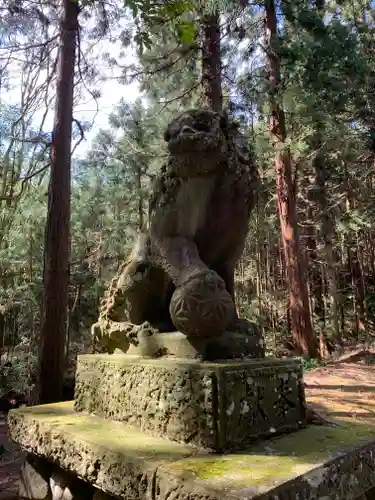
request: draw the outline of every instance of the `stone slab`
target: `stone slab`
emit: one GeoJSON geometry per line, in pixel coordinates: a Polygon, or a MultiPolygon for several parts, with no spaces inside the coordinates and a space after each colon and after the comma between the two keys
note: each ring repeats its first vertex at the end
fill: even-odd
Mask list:
{"type": "Polygon", "coordinates": [[[36,454],[83,479],[105,493],[127,500],[166,500],[172,498],[176,500],[242,500],[354,500],[375,486],[375,448],[374,427],[343,423],[337,427],[311,426],[294,433],[283,435],[251,447],[240,453],[217,455],[200,452],[193,446],[174,443],[166,439],[151,437],[133,428],[83,413],[77,414],[73,409],[73,402],[11,410],[9,414],[9,427],[11,438],[27,451],[36,454]]]}
{"type": "MultiPolygon", "coordinates": [[[[18,483],[19,487],[17,499],[28,500],[93,500],[94,495],[97,490],[90,484],[78,478],[74,472],[68,472],[62,469],[57,465],[43,458],[29,452],[26,457],[21,469],[18,483]]],[[[102,500],[115,499],[113,496],[105,498],[104,492],[102,500]]]]}
{"type": "MultiPolygon", "coordinates": [[[[151,358],[158,358],[164,356],[210,361],[234,359],[264,358],[265,355],[264,342],[260,334],[258,324],[247,322],[252,334],[245,334],[237,332],[225,331],[219,336],[214,339],[206,338],[200,338],[190,339],[179,331],[150,334],[149,330],[139,332],[137,339],[138,343],[129,345],[125,352],[120,349],[114,349],[114,352],[118,351],[123,354],[139,356],[151,358]]],[[[105,352],[112,352],[110,349],[105,352]]]]}
{"type": "Polygon", "coordinates": [[[20,472],[18,496],[22,499],[45,500],[52,500],[49,484],[49,479],[51,472],[51,468],[50,464],[44,462],[35,455],[29,454],[26,458],[25,462],[22,464],[20,472]]]}
{"type": "Polygon", "coordinates": [[[75,410],[88,412],[104,418],[129,424],[151,435],[166,437],[174,441],[186,443],[217,452],[240,450],[261,437],[296,430],[306,425],[304,393],[300,360],[258,360],[214,362],[202,362],[191,360],[162,359],[152,360],[126,355],[99,355],[78,355],[75,394],[75,410]]]}

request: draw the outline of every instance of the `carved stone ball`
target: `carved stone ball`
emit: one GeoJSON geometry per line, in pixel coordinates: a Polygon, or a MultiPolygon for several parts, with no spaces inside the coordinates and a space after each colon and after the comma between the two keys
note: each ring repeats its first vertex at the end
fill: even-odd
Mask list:
{"type": "Polygon", "coordinates": [[[229,325],[232,322],[235,315],[235,306],[231,296],[225,288],[225,284],[221,277],[214,271],[208,270],[206,272],[193,276],[177,288],[172,296],[169,309],[174,326],[188,337],[215,337],[221,334],[229,325]]]}

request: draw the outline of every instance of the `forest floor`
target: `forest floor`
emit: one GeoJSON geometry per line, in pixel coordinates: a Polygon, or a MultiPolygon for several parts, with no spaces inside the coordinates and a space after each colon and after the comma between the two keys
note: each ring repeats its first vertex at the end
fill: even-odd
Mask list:
{"type": "Polygon", "coordinates": [[[358,349],[345,354],[335,361],[314,369],[304,374],[306,397],[309,406],[324,418],[331,419],[336,419],[361,423],[375,426],[374,398],[375,394],[375,349],[364,350],[358,349]]]}
{"type": "MultiPolygon", "coordinates": [[[[306,389],[306,397],[310,407],[324,419],[331,419],[358,420],[375,425],[375,413],[369,409],[373,406],[369,402],[375,398],[375,349],[367,350],[357,349],[346,354],[334,361],[305,373],[304,378],[306,389]]],[[[23,455],[15,444],[8,439],[6,417],[0,414],[0,500],[17,500],[17,482],[20,466],[23,459],[23,455]]]]}
{"type": "Polygon", "coordinates": [[[21,464],[23,459],[23,455],[17,446],[9,440],[8,435],[7,420],[6,416],[0,413],[0,500],[15,500],[18,498],[17,491],[17,481],[21,464]]]}

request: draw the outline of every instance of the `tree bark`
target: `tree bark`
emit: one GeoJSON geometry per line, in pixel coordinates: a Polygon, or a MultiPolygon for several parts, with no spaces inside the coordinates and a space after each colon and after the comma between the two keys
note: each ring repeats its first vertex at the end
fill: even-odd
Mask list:
{"type": "Polygon", "coordinates": [[[313,331],[310,314],[305,264],[301,253],[296,213],[296,207],[295,188],[292,175],[292,168],[290,151],[286,145],[286,129],[284,112],[280,100],[280,61],[275,49],[275,42],[277,38],[277,20],[274,0],[265,0],[267,47],[267,53],[269,69],[269,83],[271,114],[270,121],[270,128],[271,136],[276,152],[275,166],[276,170],[276,190],[277,206],[280,220],[287,278],[289,289],[291,324],[293,343],[299,353],[315,358],[319,357],[317,340],[313,331]]]}
{"type": "Polygon", "coordinates": [[[138,227],[140,231],[144,230],[144,203],[142,189],[142,172],[141,168],[138,168],[136,172],[136,184],[138,196],[138,227]]]}
{"type": "MultiPolygon", "coordinates": [[[[330,213],[327,197],[327,183],[329,180],[329,169],[326,168],[326,161],[324,153],[321,149],[325,132],[323,123],[319,120],[315,120],[314,125],[314,133],[311,140],[312,148],[317,151],[313,158],[312,162],[315,174],[315,178],[317,191],[317,206],[320,218],[320,235],[323,245],[323,260],[325,261],[327,286],[329,301],[329,308],[328,312],[333,326],[334,336],[337,341],[340,335],[339,327],[338,304],[338,296],[333,244],[334,220],[333,213],[330,213]]],[[[322,21],[324,20],[325,0],[315,0],[315,7],[322,21]]]]}
{"type": "MultiPolygon", "coordinates": [[[[340,335],[339,316],[339,298],[336,271],[336,261],[333,242],[333,238],[335,227],[335,214],[329,207],[327,196],[327,183],[329,180],[329,171],[325,166],[324,157],[322,152],[318,152],[313,159],[313,167],[315,172],[316,192],[316,201],[320,219],[320,228],[319,237],[322,242],[322,257],[324,262],[325,278],[326,276],[328,298],[329,302],[327,305],[327,316],[332,324],[335,340],[339,340],[340,335]]],[[[312,139],[312,147],[318,149],[322,142],[320,130],[316,130],[312,139]]]]}
{"type": "MultiPolygon", "coordinates": [[[[324,291],[324,283],[318,256],[317,241],[317,232],[315,227],[311,223],[307,230],[307,240],[306,244],[308,255],[309,266],[307,275],[308,275],[310,286],[310,292],[313,305],[312,310],[319,325],[319,331],[325,331],[325,314],[324,291]]],[[[311,206],[309,206],[307,212],[307,218],[310,223],[314,219],[314,212],[311,206]]]]}
{"type": "Polygon", "coordinates": [[[55,116],[51,149],[51,170],[48,197],[48,208],[46,225],[44,259],[44,303],[41,333],[39,383],[39,395],[41,403],[51,403],[62,399],[64,356],[68,302],[69,262],[70,254],[70,202],[71,180],[71,148],[74,78],[79,7],[77,1],[71,0],[62,0],[62,10],[60,26],[60,44],[58,58],[55,116]]]}
{"type": "Polygon", "coordinates": [[[202,19],[201,30],[202,56],[202,86],[201,103],[202,107],[210,109],[217,112],[221,112],[223,103],[221,73],[221,58],[220,35],[219,13],[215,12],[214,14],[204,15],[202,19]]]}
{"type": "MultiPolygon", "coordinates": [[[[358,241],[358,237],[356,232],[352,230],[352,231],[348,233],[346,242],[348,271],[350,274],[353,293],[353,328],[358,341],[359,339],[359,335],[365,330],[366,320],[366,312],[365,301],[366,291],[364,285],[364,281],[362,273],[362,267],[360,263],[358,241]]],[[[358,185],[350,177],[349,170],[345,168],[346,211],[349,213],[356,209],[355,189],[358,189],[358,185]]]]}

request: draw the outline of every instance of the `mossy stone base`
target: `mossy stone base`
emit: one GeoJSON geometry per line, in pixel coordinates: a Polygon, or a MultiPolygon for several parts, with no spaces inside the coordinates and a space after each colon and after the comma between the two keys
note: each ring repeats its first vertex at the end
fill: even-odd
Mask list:
{"type": "Polygon", "coordinates": [[[133,500],[183,500],[187,498],[191,500],[278,500],[354,500],[375,486],[375,443],[373,427],[351,422],[335,427],[313,426],[260,443],[239,453],[222,455],[212,455],[198,451],[195,447],[149,436],[134,428],[81,413],[74,412],[72,402],[11,410],[9,414],[9,427],[11,438],[27,451],[74,474],[104,492],[120,499],[133,500]]]}
{"type": "Polygon", "coordinates": [[[20,472],[18,495],[20,499],[27,499],[31,498],[34,500],[52,500],[52,498],[49,484],[49,480],[52,470],[51,464],[45,462],[34,455],[29,454],[22,465],[20,472]]]}
{"type": "Polygon", "coordinates": [[[238,362],[228,361],[219,363],[164,359],[151,360],[123,355],[83,355],[78,357],[76,379],[75,410],[88,412],[104,418],[129,424],[151,435],[166,437],[174,441],[187,443],[218,452],[242,449],[258,438],[298,429],[306,424],[301,364],[296,360],[251,360],[238,362]]]}
{"type": "MultiPolygon", "coordinates": [[[[40,457],[32,453],[28,453],[21,468],[19,483],[18,498],[24,500],[93,500],[96,489],[90,484],[77,478],[77,475],[71,472],[67,472],[51,461],[40,457]]],[[[110,498],[114,500],[114,496],[110,498]]]]}
{"type": "MultiPolygon", "coordinates": [[[[245,322],[250,331],[247,334],[238,332],[225,331],[219,336],[213,339],[207,338],[190,338],[178,331],[159,333],[153,333],[148,330],[139,332],[137,339],[138,343],[128,345],[125,351],[121,352],[132,356],[138,356],[152,358],[157,358],[166,356],[171,357],[209,361],[251,358],[264,358],[265,353],[264,346],[264,342],[260,334],[258,326],[255,323],[245,322]]],[[[116,352],[115,343],[112,347],[108,347],[107,352],[116,352]]],[[[117,349],[120,353],[121,349],[117,349]]]]}

